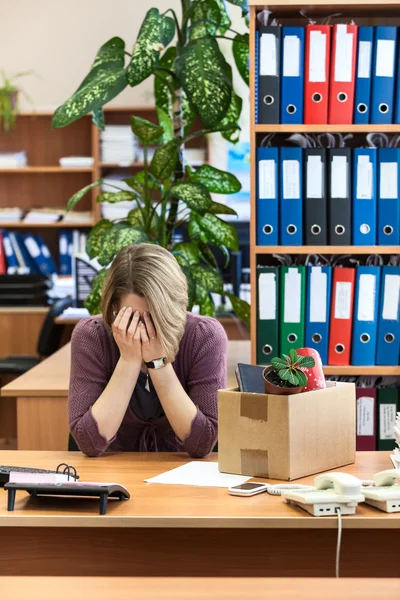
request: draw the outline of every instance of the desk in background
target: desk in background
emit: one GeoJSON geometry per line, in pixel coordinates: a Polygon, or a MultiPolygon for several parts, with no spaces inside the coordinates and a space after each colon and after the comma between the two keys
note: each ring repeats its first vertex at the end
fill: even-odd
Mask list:
{"type": "MultiPolygon", "coordinates": [[[[13,381],[1,389],[0,405],[6,413],[7,403],[15,403],[16,398],[17,442],[19,450],[66,450],[68,446],[68,438],[69,434],[67,405],[70,369],[70,344],[67,344],[54,354],[26,373],[13,381]]],[[[235,369],[238,362],[249,362],[250,354],[250,341],[228,341],[228,387],[236,387],[235,369]]]]}
{"type": "Polygon", "coordinates": [[[10,577],[0,577],[0,585],[3,600],[71,600],[87,600],[91,598],[98,600],[109,600],[114,597],[120,600],[199,600],[256,600],[322,600],[336,600],[340,598],[355,600],[375,600],[382,597],[386,600],[397,600],[400,596],[400,579],[336,579],[308,578],[290,579],[268,578],[174,578],[126,578],[28,577],[24,578],[10,577]]]}
{"type": "MultiPolygon", "coordinates": [[[[263,494],[248,498],[233,497],[224,489],[152,484],[143,483],[145,479],[186,463],[191,459],[182,453],[133,453],[111,454],[101,458],[88,458],[79,453],[55,452],[0,452],[0,463],[54,469],[59,463],[66,462],[75,466],[83,481],[115,481],[127,487],[131,495],[131,500],[123,502],[109,500],[107,514],[103,516],[98,515],[98,500],[55,498],[31,498],[24,492],[17,492],[15,511],[9,514],[6,509],[7,494],[0,490],[0,574],[5,575],[192,577],[293,577],[334,576],[337,533],[337,517],[316,518],[297,507],[287,505],[280,497],[263,494]]],[[[365,505],[360,505],[355,516],[344,516],[341,558],[341,575],[348,577],[400,577],[399,545],[400,513],[387,514],[365,505]]],[[[358,454],[356,464],[342,469],[363,479],[370,479],[373,474],[391,467],[389,453],[365,452],[358,454]]],[[[307,477],[298,483],[312,483],[314,477],[307,477]]],[[[217,460],[215,454],[207,460],[217,460]]]]}

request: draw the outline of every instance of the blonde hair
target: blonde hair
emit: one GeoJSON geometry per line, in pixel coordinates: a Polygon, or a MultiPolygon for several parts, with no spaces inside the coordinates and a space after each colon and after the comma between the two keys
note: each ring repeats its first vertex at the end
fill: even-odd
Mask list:
{"type": "Polygon", "coordinates": [[[173,255],[165,249],[156,245],[144,243],[137,243],[122,248],[116,256],[107,274],[102,293],[102,313],[105,324],[110,328],[114,319],[114,309],[125,294],[135,294],[146,299],[156,331],[168,361],[172,362],[178,352],[180,342],[185,329],[188,298],[187,281],[185,276],[173,255]]]}

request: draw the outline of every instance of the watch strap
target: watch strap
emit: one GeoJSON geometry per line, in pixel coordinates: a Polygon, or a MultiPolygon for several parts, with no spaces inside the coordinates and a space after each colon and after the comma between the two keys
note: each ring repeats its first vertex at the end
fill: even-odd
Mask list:
{"type": "Polygon", "coordinates": [[[166,357],[161,357],[148,362],[145,362],[146,367],[150,369],[158,369],[162,368],[167,364],[167,360],[166,357]]]}

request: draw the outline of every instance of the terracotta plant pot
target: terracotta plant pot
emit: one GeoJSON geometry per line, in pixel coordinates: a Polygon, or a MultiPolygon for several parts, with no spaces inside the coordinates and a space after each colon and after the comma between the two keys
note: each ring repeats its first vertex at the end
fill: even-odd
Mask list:
{"type": "Polygon", "coordinates": [[[284,395],[289,395],[298,394],[302,391],[304,386],[296,387],[283,387],[277,386],[272,383],[268,381],[267,376],[270,371],[273,370],[273,366],[269,366],[264,369],[263,374],[265,394],[284,395]]]}

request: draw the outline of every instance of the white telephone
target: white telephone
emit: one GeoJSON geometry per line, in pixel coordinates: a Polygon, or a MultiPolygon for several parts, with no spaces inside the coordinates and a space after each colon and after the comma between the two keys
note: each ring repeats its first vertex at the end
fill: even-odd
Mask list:
{"type": "Polygon", "coordinates": [[[368,486],[362,488],[362,493],[365,497],[365,503],[373,506],[385,512],[391,513],[400,512],[400,485],[395,483],[400,479],[400,470],[390,469],[378,473],[374,475],[374,485],[368,486]]]}
{"type": "Polygon", "coordinates": [[[342,515],[348,515],[355,514],[357,504],[364,501],[364,496],[361,490],[362,486],[362,481],[350,474],[339,472],[333,472],[317,476],[314,480],[315,489],[295,491],[283,491],[282,496],[288,502],[299,506],[314,516],[334,516],[339,509],[342,515]]]}

